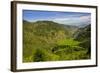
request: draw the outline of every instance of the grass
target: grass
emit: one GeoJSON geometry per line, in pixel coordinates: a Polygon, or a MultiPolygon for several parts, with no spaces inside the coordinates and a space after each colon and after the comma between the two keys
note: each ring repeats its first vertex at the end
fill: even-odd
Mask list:
{"type": "MultiPolygon", "coordinates": [[[[53,46],[51,50],[50,44],[48,45],[49,44],[45,44],[45,48],[43,44],[42,46],[43,43],[41,42],[39,46],[38,45],[37,46],[35,41],[35,46],[33,43],[33,45],[29,45],[29,43],[26,48],[25,46],[26,50],[27,55],[28,54],[24,60],[23,62],[32,62],[47,61],[53,61],[68,60],[74,60],[87,59],[90,57],[86,55],[87,51],[85,48],[79,46],[77,46],[81,43],[72,39],[65,39],[63,40],[59,40],[54,47],[53,46]],[[30,49],[31,48],[33,49],[30,49]]],[[[39,44],[38,42],[37,44],[39,44]]]]}
{"type": "Polygon", "coordinates": [[[75,46],[79,44],[81,42],[73,40],[73,38],[71,38],[67,39],[61,40],[56,43],[59,45],[64,45],[75,46]]]}
{"type": "MultiPolygon", "coordinates": [[[[36,62],[51,61],[55,61],[70,60],[77,60],[88,59],[90,58],[90,54],[87,54],[88,50],[87,48],[88,46],[82,41],[78,41],[73,39],[75,38],[70,37],[69,30],[65,30],[61,28],[64,28],[60,26],[58,27],[57,25],[59,24],[53,25],[53,22],[52,25],[49,25],[45,24],[44,26],[43,22],[40,27],[39,24],[41,23],[37,24],[31,24],[29,23],[25,24],[24,22],[23,31],[23,36],[24,34],[23,39],[23,62],[36,62]],[[83,44],[87,46],[85,48],[83,45],[83,44]]],[[[90,43],[88,42],[87,42],[85,43],[90,43]]]]}

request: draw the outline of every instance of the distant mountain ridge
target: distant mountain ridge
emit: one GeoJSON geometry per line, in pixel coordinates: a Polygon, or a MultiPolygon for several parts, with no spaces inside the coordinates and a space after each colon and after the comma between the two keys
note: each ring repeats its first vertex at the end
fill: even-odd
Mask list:
{"type": "Polygon", "coordinates": [[[49,30],[52,26],[52,29],[57,29],[60,30],[58,29],[66,30],[67,32],[67,30],[71,31],[70,34],[72,34],[79,28],[76,26],[70,25],[60,24],[56,22],[50,21],[39,21],[33,22],[29,22],[25,20],[23,20],[23,24],[24,23],[28,24],[26,23],[33,24],[34,24],[34,26],[42,27],[42,24],[45,28],[46,26],[49,30]],[[50,27],[49,28],[49,26],[50,26],[50,27]]]}
{"type": "Polygon", "coordinates": [[[53,21],[49,21],[45,20],[41,21],[30,22],[26,20],[23,20],[23,22],[34,23],[41,24],[39,23],[51,24],[55,24],[62,25],[66,27],[66,26],[69,27],[73,27],[78,28],[78,26],[72,25],[65,24],[67,25],[63,24],[61,24],[53,21]]]}
{"type": "MultiPolygon", "coordinates": [[[[23,23],[26,24],[33,24],[36,28],[41,28],[41,31],[43,27],[45,29],[49,29],[53,30],[51,29],[56,30],[60,30],[58,29],[63,30],[67,32],[68,30],[69,32],[72,36],[72,37],[77,38],[79,38],[79,35],[84,33],[86,32],[84,31],[87,29],[89,29],[89,31],[91,31],[90,28],[91,30],[90,24],[82,26],[78,26],[80,27],[71,25],[60,24],[52,21],[44,21],[46,20],[42,21],[30,22],[29,22],[25,20],[23,20],[23,23]],[[36,27],[36,26],[37,26],[38,27],[36,27]],[[80,34],[79,34],[79,33],[80,33],[80,34]]],[[[84,34],[86,36],[87,35],[88,35],[87,33],[86,35],[84,34]]],[[[90,37],[90,36],[89,35],[89,37],[90,37]]]]}

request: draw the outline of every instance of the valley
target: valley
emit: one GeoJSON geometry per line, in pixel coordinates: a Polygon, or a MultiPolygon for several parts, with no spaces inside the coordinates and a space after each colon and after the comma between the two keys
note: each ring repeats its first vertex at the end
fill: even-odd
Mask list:
{"type": "Polygon", "coordinates": [[[89,24],[85,26],[80,28],[81,27],[76,26],[60,24],[52,21],[42,21],[30,22],[23,20],[23,62],[35,62],[52,61],[56,61],[73,60],[81,60],[90,59],[91,57],[91,38],[90,40],[91,36],[91,25],[89,24]]]}

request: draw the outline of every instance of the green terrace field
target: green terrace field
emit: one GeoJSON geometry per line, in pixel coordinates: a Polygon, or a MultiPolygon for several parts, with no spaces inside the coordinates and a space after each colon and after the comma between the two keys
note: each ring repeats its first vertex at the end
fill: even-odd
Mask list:
{"type": "Polygon", "coordinates": [[[83,28],[79,28],[75,26],[72,26],[60,24],[50,21],[39,21],[32,23],[34,22],[31,22],[23,21],[23,36],[24,34],[23,39],[23,62],[36,62],[51,61],[55,61],[72,60],[78,60],[89,59],[91,58],[91,54],[90,50],[91,52],[90,36],[90,32],[91,30],[90,25],[87,26],[83,28]]]}

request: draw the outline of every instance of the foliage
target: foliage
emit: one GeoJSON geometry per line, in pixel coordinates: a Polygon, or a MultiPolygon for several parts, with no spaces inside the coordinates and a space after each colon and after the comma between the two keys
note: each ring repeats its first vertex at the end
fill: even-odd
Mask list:
{"type": "Polygon", "coordinates": [[[80,29],[77,27],[66,25],[60,24],[50,21],[39,21],[32,23],[33,22],[28,22],[24,20],[23,23],[23,36],[24,34],[23,39],[23,62],[37,62],[48,61],[52,61],[69,60],[74,60],[89,59],[90,57],[90,52],[91,48],[90,41],[90,35],[87,34],[90,34],[90,28],[86,27],[80,29]],[[81,34],[83,33],[84,35],[81,34]]]}

